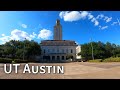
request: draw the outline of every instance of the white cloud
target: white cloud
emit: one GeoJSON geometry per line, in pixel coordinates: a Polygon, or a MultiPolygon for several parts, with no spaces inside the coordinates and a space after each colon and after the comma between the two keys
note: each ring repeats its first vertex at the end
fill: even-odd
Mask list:
{"type": "Polygon", "coordinates": [[[0,44],[4,44],[4,43],[9,41],[12,40],[23,40],[28,39],[26,40],[31,40],[37,36],[38,35],[33,32],[32,34],[28,34],[27,32],[21,30],[15,29],[13,31],[12,29],[10,36],[7,36],[4,34],[3,33],[1,38],[0,36],[0,44]]]}
{"type": "Polygon", "coordinates": [[[89,13],[88,18],[88,19],[92,19],[94,16],[89,13]]]}
{"type": "Polygon", "coordinates": [[[101,19],[105,17],[103,16],[105,15],[101,14],[97,16],[96,19],[101,19]]]}
{"type": "Polygon", "coordinates": [[[13,40],[24,40],[25,38],[29,40],[31,40],[31,38],[29,34],[27,32],[16,29],[11,32],[11,37],[9,37],[13,40]]]}
{"type": "Polygon", "coordinates": [[[51,35],[52,37],[52,32],[51,31],[46,29],[42,29],[42,31],[41,29],[38,35],[38,38],[45,39],[49,39],[50,37],[51,35]]]}
{"type": "Polygon", "coordinates": [[[99,28],[103,30],[108,28],[108,26],[104,26],[99,28]]]}
{"type": "Polygon", "coordinates": [[[4,35],[6,34],[1,34],[0,40],[0,44],[3,44],[11,40],[21,40],[19,41],[23,40],[28,39],[26,40],[31,40],[38,37],[38,38],[45,39],[49,39],[50,37],[51,35],[52,37],[52,32],[50,30],[44,29],[41,30],[38,35],[34,32],[31,33],[33,34],[30,34],[24,31],[16,29],[12,30],[9,36],[4,35]]]}
{"type": "Polygon", "coordinates": [[[99,23],[96,19],[94,23],[96,23],[93,25],[98,26],[99,24],[99,23]]]}
{"type": "Polygon", "coordinates": [[[93,22],[96,27],[97,25],[98,27],[99,23],[97,19],[93,17],[91,20],[91,22],[93,22]]]}
{"type": "Polygon", "coordinates": [[[106,22],[110,22],[112,19],[112,17],[111,17],[107,19],[106,22]]]}
{"type": "MultiPolygon", "coordinates": [[[[98,20],[100,19],[106,22],[107,23],[111,21],[112,21],[112,17],[109,17],[102,14],[98,15],[96,16],[98,17],[95,17],[90,13],[89,12],[88,19],[92,20],[90,21],[93,22],[95,26],[98,26],[99,25],[99,21],[98,20]]],[[[104,30],[104,27],[103,28],[104,30]]]]}
{"type": "Polygon", "coordinates": [[[112,19],[112,17],[109,17],[102,14],[99,15],[95,18],[97,19],[101,19],[105,21],[107,23],[111,21],[112,19]]]}
{"type": "Polygon", "coordinates": [[[120,22],[118,18],[117,20],[119,25],[120,25],[120,22]]]}
{"type": "Polygon", "coordinates": [[[32,38],[34,38],[38,35],[33,32],[30,36],[32,38]]]}
{"type": "Polygon", "coordinates": [[[118,18],[117,21],[112,23],[111,25],[120,25],[120,22],[118,18]]]}
{"type": "Polygon", "coordinates": [[[24,28],[27,28],[27,25],[26,24],[22,24],[20,25],[24,28]]]}
{"type": "Polygon", "coordinates": [[[86,11],[80,11],[82,12],[76,11],[62,11],[62,13],[61,11],[59,15],[61,19],[62,17],[64,20],[65,21],[71,21],[69,22],[75,21],[86,18],[86,17],[89,13],[86,11]]]}
{"type": "Polygon", "coordinates": [[[93,18],[92,17],[91,22],[95,22],[95,20],[97,19],[93,18]]]}
{"type": "MultiPolygon", "coordinates": [[[[75,21],[82,19],[85,19],[87,17],[90,21],[91,19],[91,23],[92,21],[96,27],[97,26],[99,25],[99,21],[90,13],[87,11],[69,11],[71,12],[67,11],[62,11],[62,13],[61,11],[59,15],[61,19],[62,17],[64,20],[65,21],[72,21],[70,22],[75,21]]],[[[102,15],[101,16],[102,18],[102,15]]]]}
{"type": "Polygon", "coordinates": [[[110,22],[112,19],[112,17],[108,18],[110,17],[105,16],[104,21],[105,19],[106,23],[110,22]]]}
{"type": "Polygon", "coordinates": [[[10,40],[10,37],[5,35],[1,37],[0,40],[0,44],[4,44],[10,40]]]}
{"type": "Polygon", "coordinates": [[[81,18],[85,18],[89,13],[86,11],[81,11],[81,18]]]}
{"type": "Polygon", "coordinates": [[[114,22],[110,25],[114,25],[118,24],[118,22],[114,22]]]}
{"type": "Polygon", "coordinates": [[[5,36],[5,34],[1,34],[1,36],[5,36]]]}
{"type": "MultiPolygon", "coordinates": [[[[94,16],[94,14],[93,16],[91,12],[85,11],[63,11],[59,13],[60,18],[64,20],[65,21],[71,21],[69,22],[76,21],[82,19],[88,18],[88,20],[89,20],[95,25],[93,26],[97,26],[101,29],[105,29],[109,27],[107,25],[105,26],[106,25],[102,26],[104,27],[100,26],[100,20],[99,22],[100,19],[107,23],[112,21],[112,17],[109,17],[102,14],[97,15],[97,17],[94,16]]],[[[116,22],[111,25],[118,24],[120,25],[120,23],[118,19],[116,24],[116,22]]]]}

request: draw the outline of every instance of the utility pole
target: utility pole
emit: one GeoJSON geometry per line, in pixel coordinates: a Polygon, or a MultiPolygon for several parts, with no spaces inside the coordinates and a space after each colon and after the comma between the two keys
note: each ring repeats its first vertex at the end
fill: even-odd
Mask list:
{"type": "Polygon", "coordinates": [[[93,48],[92,41],[92,37],[91,40],[91,47],[92,51],[91,49],[92,53],[92,58],[94,61],[94,55],[93,48]]]}

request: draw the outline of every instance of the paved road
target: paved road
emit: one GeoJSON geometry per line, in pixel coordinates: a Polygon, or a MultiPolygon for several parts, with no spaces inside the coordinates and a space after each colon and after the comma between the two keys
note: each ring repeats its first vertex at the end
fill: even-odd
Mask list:
{"type": "Polygon", "coordinates": [[[54,73],[48,74],[39,74],[41,73],[35,74],[30,73],[23,74],[22,71],[23,73],[23,68],[25,64],[21,64],[20,68],[19,66],[18,74],[17,74],[13,72],[10,74],[6,74],[3,69],[3,64],[0,64],[0,79],[120,79],[120,62],[106,63],[101,62],[101,63],[84,62],[76,62],[72,63],[48,63],[50,64],[46,63],[43,64],[39,63],[36,64],[32,63],[28,64],[31,66],[35,66],[39,65],[37,66],[46,65],[50,65],[54,66],[55,65],[64,66],[64,74],[52,74],[54,73]]]}

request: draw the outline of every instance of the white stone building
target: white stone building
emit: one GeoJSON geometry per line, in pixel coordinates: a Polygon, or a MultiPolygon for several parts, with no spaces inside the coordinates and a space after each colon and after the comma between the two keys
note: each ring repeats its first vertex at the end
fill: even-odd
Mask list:
{"type": "Polygon", "coordinates": [[[42,51],[41,56],[41,60],[45,61],[44,60],[54,61],[58,60],[56,61],[60,60],[59,61],[63,60],[67,60],[69,56],[70,58],[71,56],[72,60],[81,59],[81,56],[76,55],[81,51],[81,47],[74,42],[76,41],[68,40],[62,40],[62,25],[60,24],[60,20],[58,20],[57,19],[56,24],[54,27],[54,40],[45,40],[41,41],[41,47],[42,51]]]}

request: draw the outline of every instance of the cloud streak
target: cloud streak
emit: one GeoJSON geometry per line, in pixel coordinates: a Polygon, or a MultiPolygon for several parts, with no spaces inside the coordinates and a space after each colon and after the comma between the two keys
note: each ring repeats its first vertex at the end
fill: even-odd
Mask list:
{"type": "Polygon", "coordinates": [[[111,25],[114,26],[115,25],[119,25],[120,27],[120,22],[118,18],[117,17],[117,21],[112,23],[111,25]]]}
{"type": "Polygon", "coordinates": [[[99,15],[95,18],[97,19],[101,19],[105,21],[107,23],[111,21],[112,21],[112,17],[109,17],[102,14],[99,15]]]}
{"type": "Polygon", "coordinates": [[[94,24],[94,26],[98,26],[99,28],[103,30],[103,29],[107,29],[109,27],[107,25],[101,26],[99,20],[101,20],[105,22],[106,23],[108,23],[112,21],[112,17],[109,17],[102,14],[97,15],[97,17],[96,17],[91,13],[87,11],[63,11],[59,13],[59,17],[65,21],[70,22],[77,21],[82,19],[83,20],[87,18],[88,20],[94,24]]]}
{"type": "Polygon", "coordinates": [[[73,21],[79,21],[77,20],[88,18],[90,21],[91,19],[92,24],[93,22],[95,26],[98,26],[99,24],[98,20],[90,13],[87,11],[62,11],[62,13],[61,11],[59,15],[61,19],[64,19],[64,21],[72,22],[73,21]]]}
{"type": "Polygon", "coordinates": [[[108,26],[102,26],[104,27],[100,26],[99,25],[99,29],[103,30],[108,28],[108,26]]]}

